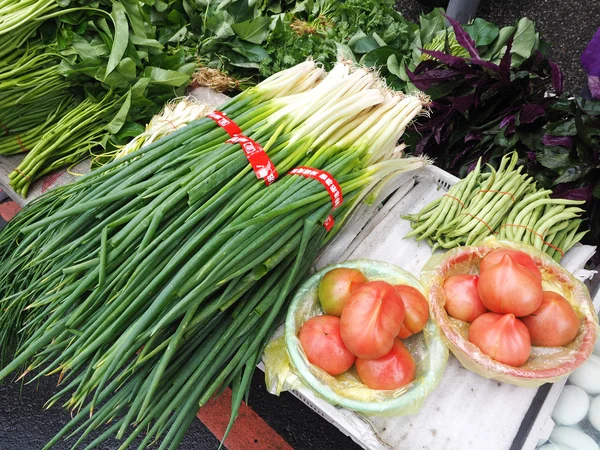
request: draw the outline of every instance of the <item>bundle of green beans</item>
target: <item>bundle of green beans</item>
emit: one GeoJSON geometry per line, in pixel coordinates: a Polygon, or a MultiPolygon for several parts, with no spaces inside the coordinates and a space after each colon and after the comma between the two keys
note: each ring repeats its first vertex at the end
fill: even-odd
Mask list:
{"type": "Polygon", "coordinates": [[[488,236],[494,234],[500,238],[513,240],[530,244],[545,252],[558,261],[574,245],[585,235],[586,231],[578,232],[582,221],[579,217],[583,210],[575,206],[585,202],[551,198],[552,190],[538,190],[533,179],[525,174],[521,174],[523,166],[517,167],[518,154],[514,152],[503,157],[497,171],[491,166],[489,172],[481,172],[481,158],[475,168],[468,176],[451,187],[447,193],[427,205],[417,214],[402,216],[410,221],[413,229],[406,237],[414,237],[418,240],[426,240],[434,249],[441,248],[449,249],[461,245],[476,245],[488,236]]]}
{"type": "Polygon", "coordinates": [[[422,98],[389,93],[372,72],[339,64],[327,75],[309,61],[272,77],[236,97],[221,108],[251,138],[263,145],[281,178],[269,186],[255,176],[239,146],[224,142],[229,136],[209,118],[200,119],[154,143],[110,163],[80,179],[77,183],[51,191],[29,205],[0,233],[0,294],[2,298],[0,341],[7,363],[0,372],[0,380],[21,367],[38,377],[59,372],[62,389],[48,403],[60,402],[78,412],[46,449],[70,434],[82,439],[107,422],[111,425],[86,448],[98,446],[113,434],[124,440],[120,448],[126,449],[139,434],[147,433],[139,448],[161,439],[160,449],[175,449],[203,403],[226,386],[233,386],[233,421],[263,348],[283,312],[292,292],[307,272],[319,249],[334,235],[359,201],[396,173],[424,166],[424,158],[399,158],[394,146],[406,127],[422,109],[422,98]],[[329,194],[318,181],[285,173],[299,165],[325,170],[339,182],[345,202],[334,210],[329,194]],[[331,213],[337,225],[327,234],[322,225],[331,213]],[[8,349],[17,347],[12,361],[8,349]]]}

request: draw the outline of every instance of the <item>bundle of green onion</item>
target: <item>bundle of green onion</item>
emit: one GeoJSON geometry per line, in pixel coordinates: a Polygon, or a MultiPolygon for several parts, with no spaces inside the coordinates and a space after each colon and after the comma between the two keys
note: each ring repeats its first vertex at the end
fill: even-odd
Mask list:
{"type": "Polygon", "coordinates": [[[103,165],[112,160],[124,157],[131,153],[149,145],[156,141],[196,120],[206,116],[213,110],[210,106],[197,100],[192,96],[175,99],[167,103],[161,112],[153,116],[146,126],[144,131],[135,137],[125,145],[116,149],[112,152],[107,152],[94,156],[93,165],[98,166],[103,165]]]}
{"type": "Polygon", "coordinates": [[[258,180],[239,145],[225,142],[229,135],[210,118],[202,118],[152,144],[108,164],[71,185],[55,189],[28,205],[0,234],[0,294],[3,299],[0,338],[5,364],[0,373],[1,380],[21,367],[38,377],[59,372],[62,390],[47,403],[62,402],[79,413],[45,448],[70,435],[85,437],[108,422],[110,427],[86,448],[93,448],[114,434],[123,441],[121,448],[127,448],[138,435],[146,434],[139,448],[161,439],[160,449],[176,448],[201,405],[229,384],[233,391],[233,421],[265,344],[285,310],[290,294],[307,273],[320,248],[334,235],[357,203],[395,173],[424,166],[426,159],[401,157],[395,146],[407,125],[422,111],[423,98],[388,92],[372,72],[340,63],[328,74],[309,61],[275,75],[229,101],[222,109],[249,137],[262,144],[281,177],[269,186],[258,180]],[[317,180],[286,173],[300,165],[328,171],[342,187],[343,203],[334,209],[329,194],[317,180]],[[330,233],[322,226],[331,213],[336,223],[330,233]],[[14,357],[6,350],[17,347],[14,357]]]}

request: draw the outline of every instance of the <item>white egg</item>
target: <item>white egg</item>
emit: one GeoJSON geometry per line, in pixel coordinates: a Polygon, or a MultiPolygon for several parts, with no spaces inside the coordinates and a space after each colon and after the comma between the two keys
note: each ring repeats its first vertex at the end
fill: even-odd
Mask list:
{"type": "Polygon", "coordinates": [[[571,447],[562,444],[552,443],[548,443],[540,447],[536,450],[576,450],[571,447]]]}
{"type": "Polygon", "coordinates": [[[581,421],[587,414],[590,404],[590,399],[584,390],[577,386],[573,385],[566,385],[561,393],[552,413],[552,418],[561,425],[573,425],[581,421]]]}
{"type": "Polygon", "coordinates": [[[589,394],[594,395],[600,394],[600,357],[595,355],[591,355],[588,361],[587,361],[570,375],[569,380],[571,383],[581,388],[589,394]]]}
{"type": "Polygon", "coordinates": [[[600,450],[600,448],[593,438],[582,432],[576,429],[568,427],[556,427],[550,435],[549,441],[553,443],[566,445],[576,450],[600,450]]]}
{"type": "Polygon", "coordinates": [[[600,431],[600,395],[592,400],[590,405],[588,417],[589,421],[596,430],[600,431]]]}

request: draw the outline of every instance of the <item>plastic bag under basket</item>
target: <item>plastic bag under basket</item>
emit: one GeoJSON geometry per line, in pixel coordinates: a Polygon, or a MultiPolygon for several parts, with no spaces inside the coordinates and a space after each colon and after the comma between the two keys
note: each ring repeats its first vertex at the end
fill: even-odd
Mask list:
{"type": "Polygon", "coordinates": [[[267,387],[271,393],[278,394],[282,391],[307,386],[331,404],[338,405],[366,414],[381,415],[404,415],[418,412],[427,396],[438,384],[442,376],[448,356],[448,350],[443,342],[437,325],[430,319],[422,332],[402,340],[415,360],[417,367],[416,379],[408,385],[396,390],[374,390],[361,383],[354,369],[337,376],[332,376],[319,368],[309,363],[297,337],[299,329],[311,317],[323,314],[317,295],[317,287],[324,274],[337,267],[346,267],[360,269],[370,281],[383,280],[393,284],[408,284],[424,292],[423,288],[415,277],[394,265],[371,260],[355,260],[329,266],[318,272],[305,282],[297,292],[287,313],[284,336],[275,339],[267,346],[263,357],[267,387]]]}
{"type": "Polygon", "coordinates": [[[439,326],[446,344],[464,367],[484,377],[525,387],[536,387],[547,382],[554,382],[567,375],[579,366],[590,356],[596,340],[598,324],[598,317],[595,311],[587,288],[578,280],[547,255],[528,245],[495,239],[492,236],[477,246],[455,248],[442,255],[434,255],[425,266],[421,274],[421,282],[426,288],[432,317],[439,326]],[[582,320],[578,334],[572,342],[563,347],[539,347],[533,346],[529,360],[521,366],[515,367],[497,362],[480,351],[478,347],[468,341],[469,323],[449,317],[445,309],[445,297],[443,286],[445,279],[453,275],[479,273],[480,259],[492,250],[507,248],[523,251],[530,255],[541,271],[543,289],[557,292],[568,300],[582,320]]]}

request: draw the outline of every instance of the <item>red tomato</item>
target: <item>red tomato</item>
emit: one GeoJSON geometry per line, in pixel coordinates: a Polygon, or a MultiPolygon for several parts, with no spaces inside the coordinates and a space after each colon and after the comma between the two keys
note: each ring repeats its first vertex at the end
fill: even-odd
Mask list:
{"type": "Polygon", "coordinates": [[[543,300],[539,308],[532,314],[521,319],[529,331],[532,344],[538,346],[564,346],[573,340],[577,335],[580,325],[580,321],[570,303],[561,295],[557,293],[549,291],[543,291],[543,300]]]}
{"type": "Polygon", "coordinates": [[[385,390],[394,390],[406,385],[415,379],[416,365],[412,356],[400,340],[396,338],[393,343],[391,351],[385,355],[377,359],[368,359],[356,358],[356,370],[362,382],[372,389],[385,390]]]}
{"type": "Polygon", "coordinates": [[[403,301],[405,309],[405,315],[398,337],[402,339],[406,338],[421,331],[427,322],[429,316],[428,303],[422,293],[417,289],[408,285],[395,285],[396,290],[400,295],[403,301]]]}
{"type": "Polygon", "coordinates": [[[356,269],[348,268],[336,268],[326,273],[319,284],[318,289],[318,296],[322,308],[326,314],[332,315],[340,317],[344,306],[354,290],[368,281],[362,272],[356,269]]]}
{"type": "Polygon", "coordinates": [[[468,337],[469,341],[478,346],[482,352],[498,362],[513,366],[519,366],[525,363],[529,357],[531,346],[529,333],[526,326],[512,314],[485,313],[478,317],[470,326],[468,337]]]}
{"type": "Polygon", "coordinates": [[[375,359],[387,354],[391,349],[395,338],[399,333],[405,314],[405,308],[401,297],[392,284],[382,281],[371,281],[356,289],[352,294],[342,313],[340,326],[342,339],[347,348],[356,356],[367,359],[375,359]]]}
{"type": "Polygon", "coordinates": [[[499,263],[504,255],[510,255],[513,261],[525,267],[541,281],[542,279],[541,272],[533,259],[526,253],[518,250],[508,249],[499,249],[489,253],[480,261],[480,273],[481,273],[499,263]]]}
{"type": "Polygon", "coordinates": [[[310,363],[322,369],[331,375],[337,375],[346,371],[351,368],[355,361],[355,356],[347,349],[342,341],[340,333],[340,318],[333,316],[323,315],[313,317],[304,323],[299,332],[299,340],[310,363]]]}
{"type": "Polygon", "coordinates": [[[446,297],[445,308],[449,315],[456,319],[468,322],[472,322],[479,316],[488,311],[481,301],[478,289],[479,275],[465,275],[454,275],[445,280],[443,288],[446,297]]]}
{"type": "Polygon", "coordinates": [[[505,314],[511,313],[518,317],[529,315],[539,308],[543,298],[543,294],[541,281],[522,265],[516,263],[510,255],[504,255],[499,263],[481,273],[478,285],[479,294],[483,305],[493,312],[505,314]]]}

